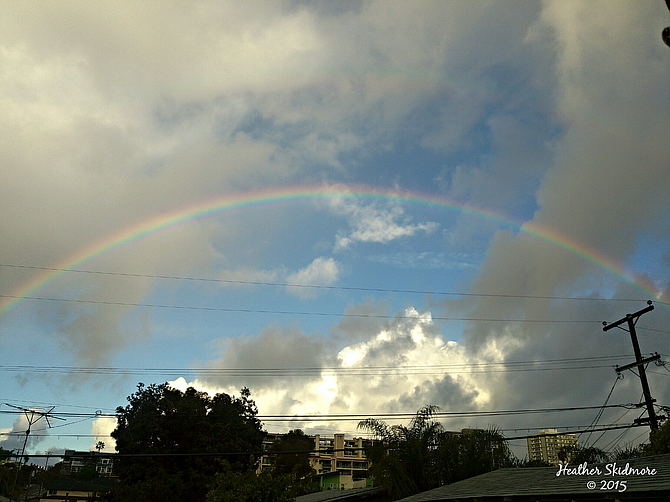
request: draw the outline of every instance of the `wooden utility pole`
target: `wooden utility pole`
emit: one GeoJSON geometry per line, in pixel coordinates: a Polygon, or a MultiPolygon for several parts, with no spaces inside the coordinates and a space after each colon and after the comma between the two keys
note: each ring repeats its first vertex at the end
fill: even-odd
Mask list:
{"type": "Polygon", "coordinates": [[[653,403],[656,401],[652,398],[647,379],[645,369],[645,364],[660,358],[659,354],[643,359],[641,353],[635,329],[635,326],[639,318],[644,314],[652,311],[654,308],[651,301],[648,301],[648,306],[632,314],[627,314],[624,318],[609,324],[605,320],[603,331],[617,327],[630,333],[636,360],[635,362],[621,367],[617,366],[616,371],[618,373],[637,366],[647,409],[648,417],[646,420],[650,425],[651,431],[658,430],[658,420],[655,413],[653,403]],[[628,326],[628,330],[620,326],[625,322],[628,326]]]}

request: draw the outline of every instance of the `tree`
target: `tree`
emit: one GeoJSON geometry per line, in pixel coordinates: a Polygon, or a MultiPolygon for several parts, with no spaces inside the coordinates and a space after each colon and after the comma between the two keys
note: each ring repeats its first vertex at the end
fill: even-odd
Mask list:
{"type": "Polygon", "coordinates": [[[231,469],[229,464],[224,461],[223,472],[217,473],[213,487],[207,495],[206,502],[288,502],[294,500],[295,492],[290,488],[291,482],[291,476],[287,474],[278,476],[274,473],[264,471],[257,475],[252,469],[245,472],[236,472],[231,469]]]}
{"type": "MultiPolygon", "coordinates": [[[[0,463],[0,495],[5,496],[9,496],[13,486],[13,481],[15,477],[17,466],[15,463],[4,463],[0,463]]],[[[13,451],[4,449],[0,447],[0,460],[8,460],[15,455],[13,451]]]]}
{"type": "Polygon", "coordinates": [[[638,458],[643,456],[644,450],[644,446],[640,445],[636,446],[629,445],[622,448],[618,448],[613,451],[611,455],[611,460],[616,461],[628,460],[634,458],[638,458]]]}
{"type": "Polygon", "coordinates": [[[314,440],[306,436],[301,429],[291,430],[272,444],[269,450],[270,453],[274,453],[271,458],[273,476],[289,475],[290,483],[296,488],[296,494],[302,494],[311,492],[314,479],[315,472],[310,463],[309,452],[315,449],[314,440]]]}
{"type": "Polygon", "coordinates": [[[116,499],[144,501],[163,500],[203,501],[219,467],[212,456],[193,455],[225,453],[234,471],[241,472],[254,467],[255,461],[249,452],[259,452],[265,434],[257,417],[257,409],[248,389],[242,389],[240,397],[232,397],[225,393],[217,394],[213,397],[192,388],[182,392],[166,384],[145,386],[140,382],[136,393],[128,397],[128,406],[117,408],[117,427],[112,433],[118,453],[145,455],[141,457],[121,458],[115,469],[122,483],[116,499]],[[180,454],[184,456],[166,456],[166,454],[180,454]]]}
{"type": "Polygon", "coordinates": [[[465,429],[460,433],[446,432],[441,435],[436,454],[436,470],[439,476],[438,484],[447,484],[478,475],[503,467],[510,467],[518,465],[509,448],[505,439],[497,428],[490,425],[488,429],[465,429]]]}
{"type": "Polygon", "coordinates": [[[557,454],[560,461],[567,462],[574,464],[591,463],[604,463],[610,460],[609,454],[603,450],[594,446],[589,446],[591,447],[575,445],[575,446],[561,448],[557,454]]]}
{"type": "Polygon", "coordinates": [[[433,418],[439,407],[430,405],[420,409],[407,427],[400,425],[389,426],[385,422],[374,419],[368,419],[359,423],[359,428],[374,434],[376,439],[366,453],[373,463],[371,472],[380,484],[387,487],[390,495],[395,498],[401,498],[423,491],[503,467],[510,467],[517,464],[502,434],[493,426],[487,430],[471,429],[458,433],[448,432],[433,418]]]}
{"type": "Polygon", "coordinates": [[[670,420],[667,420],[662,426],[650,433],[650,443],[644,447],[644,455],[646,456],[670,453],[670,420]]]}
{"type": "Polygon", "coordinates": [[[524,468],[529,467],[553,467],[553,465],[548,462],[541,460],[531,460],[527,458],[521,459],[516,461],[516,467],[524,468]]]}
{"type": "Polygon", "coordinates": [[[390,426],[383,421],[370,418],[360,422],[357,427],[375,435],[375,440],[366,453],[372,462],[371,472],[379,483],[386,487],[392,497],[402,498],[437,486],[433,459],[443,428],[432,416],[440,409],[432,404],[419,409],[408,427],[400,425],[390,426]]]}

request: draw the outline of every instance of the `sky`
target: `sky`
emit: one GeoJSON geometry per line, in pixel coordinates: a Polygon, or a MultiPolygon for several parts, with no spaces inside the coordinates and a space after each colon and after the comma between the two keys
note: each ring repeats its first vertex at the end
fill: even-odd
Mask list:
{"type": "MultiPolygon", "coordinates": [[[[233,394],[248,386],[269,433],[300,427],[308,433],[362,435],[353,420],[315,419],[313,415],[413,413],[429,403],[448,413],[545,409],[542,413],[440,417],[446,430],[495,425],[513,438],[545,428],[584,429],[592,423],[628,425],[644,411],[600,405],[640,403],[641,381],[630,371],[619,380],[613,367],[634,361],[630,336],[619,328],[604,332],[602,324],[656,303],[636,324],[642,352],[670,359],[670,202],[669,51],[660,38],[670,19],[664,1],[401,1],[147,2],[3,2],[0,28],[0,448],[22,448],[27,419],[16,407],[53,412],[54,420],[34,423],[27,446],[29,454],[92,449],[99,439],[112,452],[114,420],[99,415],[113,413],[142,381],[233,394]],[[294,421],[270,420],[269,415],[294,416],[294,421]]],[[[646,440],[648,428],[580,435],[580,441],[609,450],[646,440]]],[[[647,376],[657,406],[670,406],[670,368],[651,364],[647,376]]],[[[523,457],[525,440],[514,440],[515,451],[523,457]]]]}

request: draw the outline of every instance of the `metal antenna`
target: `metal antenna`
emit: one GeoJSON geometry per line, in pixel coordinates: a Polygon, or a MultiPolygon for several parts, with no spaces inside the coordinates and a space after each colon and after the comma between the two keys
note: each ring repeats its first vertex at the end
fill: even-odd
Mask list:
{"type": "Polygon", "coordinates": [[[55,408],[55,405],[48,411],[44,412],[39,410],[29,409],[9,404],[10,403],[3,403],[8,406],[23,411],[28,423],[28,427],[25,433],[25,437],[24,442],[19,459],[19,465],[15,477],[11,494],[14,494],[20,471],[21,471],[28,439],[33,424],[37,423],[40,419],[44,418],[49,428],[51,428],[51,423],[49,419],[52,418],[61,420],[65,420],[64,418],[53,416],[49,417],[55,408]]]}

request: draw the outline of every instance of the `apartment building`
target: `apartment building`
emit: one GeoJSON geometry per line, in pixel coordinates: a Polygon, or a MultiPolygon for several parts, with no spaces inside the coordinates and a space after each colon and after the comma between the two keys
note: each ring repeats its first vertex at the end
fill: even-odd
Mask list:
{"type": "Polygon", "coordinates": [[[578,443],[576,434],[561,434],[555,429],[543,429],[537,434],[527,438],[528,453],[530,461],[542,461],[554,465],[559,465],[560,461],[558,454],[561,449],[568,449],[576,447],[578,443]]]}
{"type": "MultiPolygon", "coordinates": [[[[350,476],[352,480],[366,479],[368,469],[371,464],[365,455],[364,448],[371,441],[361,438],[345,439],[345,434],[334,434],[334,436],[323,436],[318,435],[306,436],[314,442],[313,451],[310,455],[310,463],[317,475],[328,473],[337,472],[345,476],[350,476]]],[[[266,452],[274,442],[280,440],[283,434],[268,434],[263,446],[266,452]]],[[[257,473],[272,466],[269,456],[263,454],[257,473]]]]}
{"type": "Polygon", "coordinates": [[[79,473],[84,468],[88,466],[94,467],[98,477],[113,477],[113,458],[110,456],[91,451],[85,451],[65,450],[62,463],[61,472],[62,475],[70,475],[79,473]]]}

